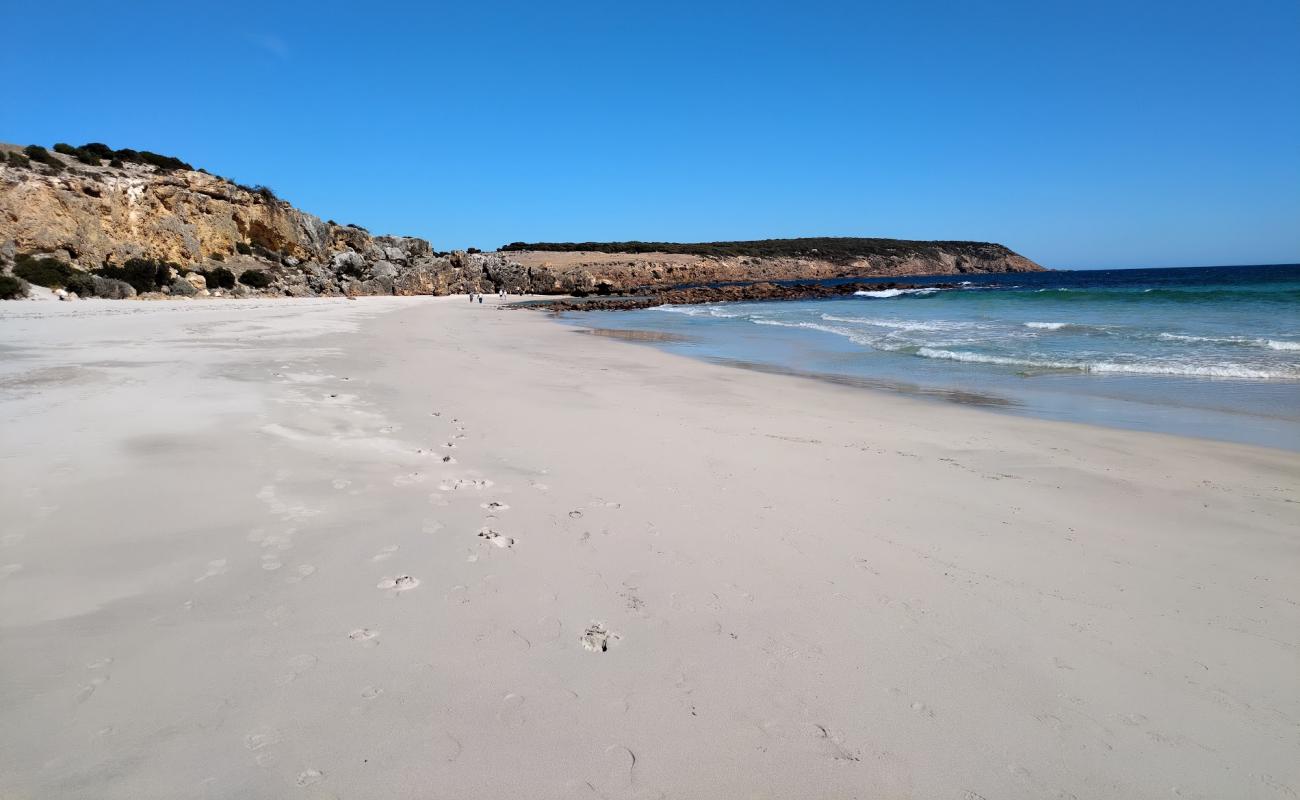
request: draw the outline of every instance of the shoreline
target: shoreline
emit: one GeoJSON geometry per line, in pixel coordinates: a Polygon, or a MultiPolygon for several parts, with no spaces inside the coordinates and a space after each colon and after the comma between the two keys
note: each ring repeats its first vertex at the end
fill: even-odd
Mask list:
{"type": "Polygon", "coordinates": [[[0,732],[0,793],[78,797],[399,795],[434,785],[455,797],[690,796],[1040,796],[1285,795],[1300,785],[1292,760],[1300,709],[1293,691],[1300,603],[1289,576],[1300,548],[1293,524],[1300,460],[1286,451],[1048,421],[733,368],[589,335],[539,315],[504,314],[491,296],[466,308],[462,298],[317,299],[287,304],[135,304],[121,312],[0,318],[13,357],[0,377],[0,413],[12,437],[0,464],[0,499],[12,512],[12,532],[0,544],[0,708],[26,724],[0,732]]]}

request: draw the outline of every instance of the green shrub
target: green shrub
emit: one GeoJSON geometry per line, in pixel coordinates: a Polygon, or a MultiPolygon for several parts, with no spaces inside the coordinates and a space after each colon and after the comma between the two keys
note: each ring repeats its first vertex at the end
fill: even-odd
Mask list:
{"type": "Polygon", "coordinates": [[[225,254],[220,252],[215,252],[209,255],[209,259],[216,261],[224,261],[225,254]]]}
{"type": "MultiPolygon", "coordinates": [[[[167,171],[175,169],[191,170],[193,169],[191,165],[174,157],[166,156],[148,151],[140,151],[138,154],[138,160],[146,164],[152,165],[162,171],[167,171]]],[[[118,155],[121,155],[120,150],[118,155]]]]}
{"type": "Polygon", "coordinates": [[[77,149],[66,143],[59,142],[52,147],[55,152],[76,156],[78,151],[77,149]]]}
{"type": "Polygon", "coordinates": [[[250,245],[244,242],[237,242],[235,246],[238,253],[244,255],[251,255],[252,249],[250,245]]]}
{"type": "Polygon", "coordinates": [[[30,255],[21,255],[17,257],[13,271],[16,276],[36,285],[52,288],[63,288],[74,273],[73,267],[55,258],[49,257],[34,257],[30,255]]]}
{"type": "Polygon", "coordinates": [[[29,145],[24,148],[23,153],[32,161],[45,164],[57,163],[62,164],[43,147],[38,145],[29,145]]]}
{"type": "Polygon", "coordinates": [[[271,284],[272,280],[270,276],[265,272],[261,270],[247,270],[240,275],[238,279],[240,283],[255,289],[260,289],[265,288],[271,284]]]}
{"type": "Polygon", "coordinates": [[[108,165],[111,167],[120,169],[124,168],[124,164],[122,160],[117,158],[113,158],[108,165]]]}
{"type": "Polygon", "coordinates": [[[136,296],[135,289],[124,281],[107,278],[97,275],[92,275],[94,295],[98,297],[113,299],[126,299],[136,296]]]}
{"type": "Polygon", "coordinates": [[[201,272],[207,283],[208,288],[233,289],[236,283],[236,279],[234,273],[229,269],[225,267],[219,267],[212,270],[201,272]]]}
{"type": "Polygon", "coordinates": [[[29,157],[17,151],[10,151],[7,158],[10,166],[18,168],[29,168],[31,163],[29,157]]]}
{"type": "Polygon", "coordinates": [[[110,159],[114,157],[116,151],[102,143],[92,142],[81,145],[80,150],[90,153],[102,159],[110,159]]]}
{"type": "Polygon", "coordinates": [[[82,297],[91,297],[97,294],[95,283],[95,276],[84,272],[73,272],[64,282],[64,287],[68,292],[73,292],[82,297]]]}
{"type": "Polygon", "coordinates": [[[0,300],[19,299],[26,296],[27,290],[25,282],[18,278],[12,276],[0,274],[0,300]]]}
{"type": "Polygon", "coordinates": [[[94,272],[101,277],[123,281],[140,293],[156,291],[171,284],[170,271],[175,265],[168,262],[139,258],[132,258],[119,267],[107,267],[94,272]]]}

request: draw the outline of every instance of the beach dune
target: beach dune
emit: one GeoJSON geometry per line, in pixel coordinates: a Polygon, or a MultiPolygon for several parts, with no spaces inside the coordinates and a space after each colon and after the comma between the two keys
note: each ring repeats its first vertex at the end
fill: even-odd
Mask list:
{"type": "Polygon", "coordinates": [[[543,316],[454,297],[168,303],[12,303],[0,308],[0,528],[0,798],[450,797],[1294,798],[1300,791],[1299,455],[1278,450],[1021,418],[976,408],[698,362],[606,336],[584,336],[543,316]]]}

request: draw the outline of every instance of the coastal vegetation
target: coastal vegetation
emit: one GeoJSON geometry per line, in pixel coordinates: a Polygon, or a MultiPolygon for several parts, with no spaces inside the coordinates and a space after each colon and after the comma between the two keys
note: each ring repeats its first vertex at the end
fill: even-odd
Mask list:
{"type": "Polygon", "coordinates": [[[516,242],[500,247],[502,251],[594,252],[639,254],[644,253],[663,253],[718,257],[789,258],[810,258],[843,263],[873,256],[905,256],[911,254],[925,254],[937,249],[955,251],[986,252],[990,249],[1004,250],[1003,246],[990,243],[969,241],[925,241],[879,238],[844,237],[811,237],[801,238],[691,243],[627,241],[621,242],[540,242],[532,243],[516,242]]]}
{"type": "Polygon", "coordinates": [[[15,276],[35,285],[51,288],[65,288],[68,282],[77,271],[69,265],[55,258],[49,257],[40,257],[24,254],[16,257],[13,272],[15,276]]]}
{"type": "MultiPolygon", "coordinates": [[[[114,149],[102,143],[92,142],[77,147],[61,141],[53,146],[54,152],[71,157],[84,164],[101,167],[103,161],[110,160],[110,166],[120,167],[127,163],[132,163],[152,166],[162,172],[177,170],[193,170],[192,166],[178,158],[147,151],[138,151],[130,148],[114,149]]],[[[41,164],[57,172],[64,170],[67,164],[42,146],[33,144],[25,147],[21,154],[11,152],[7,158],[9,165],[16,167],[30,167],[31,163],[41,164]]],[[[270,191],[260,186],[249,189],[259,194],[270,191]]]]}
{"type": "Polygon", "coordinates": [[[0,300],[20,299],[26,295],[26,286],[23,280],[13,276],[0,274],[0,300]]]}
{"type": "Polygon", "coordinates": [[[122,281],[134,288],[137,293],[158,291],[163,287],[172,285],[171,270],[180,268],[170,262],[141,258],[134,258],[126,261],[123,265],[106,267],[96,270],[94,274],[107,278],[122,281]]]}

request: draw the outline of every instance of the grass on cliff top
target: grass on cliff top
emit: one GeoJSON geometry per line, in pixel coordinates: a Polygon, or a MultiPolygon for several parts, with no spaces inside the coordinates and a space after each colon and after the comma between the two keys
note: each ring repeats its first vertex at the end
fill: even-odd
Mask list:
{"type": "Polygon", "coordinates": [[[533,243],[516,242],[502,247],[501,251],[545,251],[558,252],[589,251],[609,253],[663,253],[725,257],[806,257],[845,262],[868,256],[902,256],[926,254],[939,249],[972,255],[997,257],[1011,254],[1004,246],[992,243],[967,241],[921,241],[875,238],[839,237],[812,237],[805,238],[685,243],[629,241],[625,242],[533,243]]]}

